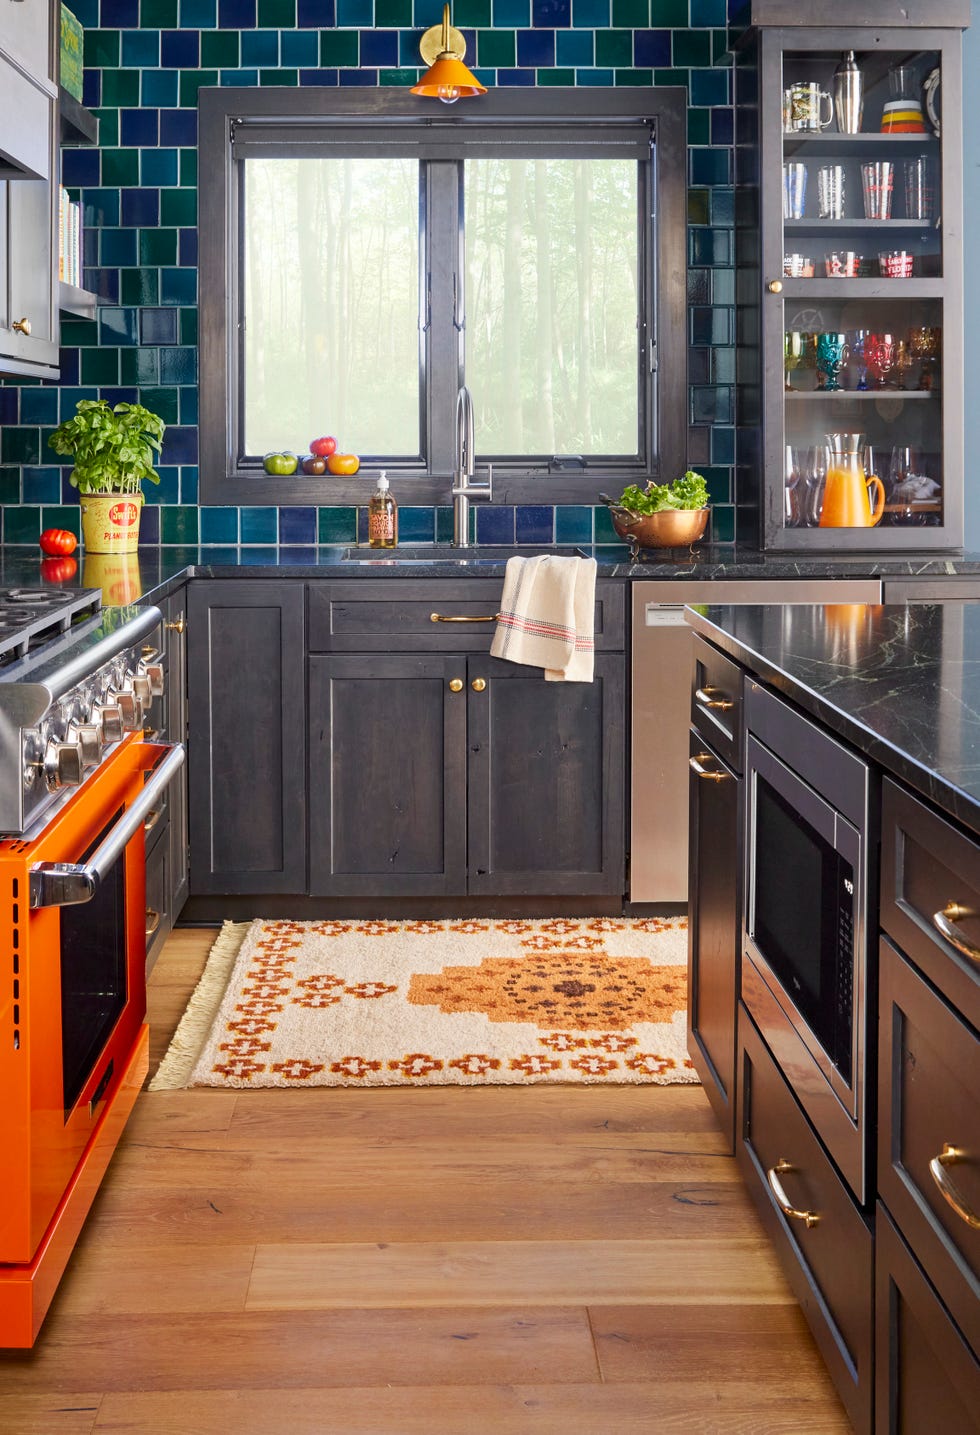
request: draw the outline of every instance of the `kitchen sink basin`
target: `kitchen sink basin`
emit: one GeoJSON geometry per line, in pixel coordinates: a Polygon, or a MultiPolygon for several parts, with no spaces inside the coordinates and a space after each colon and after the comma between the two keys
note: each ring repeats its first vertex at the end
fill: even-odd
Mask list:
{"type": "Polygon", "coordinates": [[[400,563],[411,564],[444,562],[459,565],[504,563],[512,556],[530,557],[540,554],[551,554],[557,556],[584,556],[581,548],[569,545],[552,545],[511,547],[503,545],[472,546],[468,548],[458,548],[450,544],[422,545],[405,544],[389,550],[373,549],[364,546],[348,547],[343,554],[346,561],[365,563],[400,563]]]}

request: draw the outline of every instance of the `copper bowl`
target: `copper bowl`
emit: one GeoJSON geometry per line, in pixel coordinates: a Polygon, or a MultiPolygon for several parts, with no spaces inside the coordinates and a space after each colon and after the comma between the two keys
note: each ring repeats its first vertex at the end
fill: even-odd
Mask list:
{"type": "Polygon", "coordinates": [[[627,517],[613,509],[610,514],[614,528],[618,536],[635,548],[667,548],[693,545],[703,536],[708,520],[710,509],[706,506],[699,509],[665,510],[652,514],[627,517]]]}

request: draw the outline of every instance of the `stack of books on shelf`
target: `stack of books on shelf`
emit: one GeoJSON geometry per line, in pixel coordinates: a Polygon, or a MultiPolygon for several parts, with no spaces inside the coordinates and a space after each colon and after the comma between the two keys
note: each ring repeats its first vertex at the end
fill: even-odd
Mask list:
{"type": "Polygon", "coordinates": [[[82,240],[81,205],[79,201],[73,201],[64,187],[59,188],[59,279],[76,287],[82,287],[82,240]]]}

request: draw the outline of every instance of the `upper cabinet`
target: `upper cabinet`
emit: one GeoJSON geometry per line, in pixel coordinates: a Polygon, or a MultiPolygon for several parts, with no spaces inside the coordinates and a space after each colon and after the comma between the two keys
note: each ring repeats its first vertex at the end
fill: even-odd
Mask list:
{"type": "Polygon", "coordinates": [[[55,42],[54,16],[61,9],[47,0],[7,0],[0,14],[0,178],[19,177],[50,179],[51,165],[54,101],[56,97],[58,53],[55,42]]]}
{"type": "Polygon", "coordinates": [[[963,542],[963,317],[961,35],[959,29],[861,25],[756,25],[745,32],[736,52],[739,363],[738,461],[745,494],[740,536],[772,549],[822,551],[958,548],[963,542]]]}

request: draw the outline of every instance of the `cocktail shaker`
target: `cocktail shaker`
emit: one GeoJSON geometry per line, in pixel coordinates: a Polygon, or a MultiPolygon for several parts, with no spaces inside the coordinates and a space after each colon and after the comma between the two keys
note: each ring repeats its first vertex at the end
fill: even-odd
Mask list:
{"type": "Polygon", "coordinates": [[[838,129],[841,133],[854,134],[861,132],[864,89],[864,76],[855,59],[855,51],[849,50],[843,56],[833,75],[833,99],[838,129]]]}

